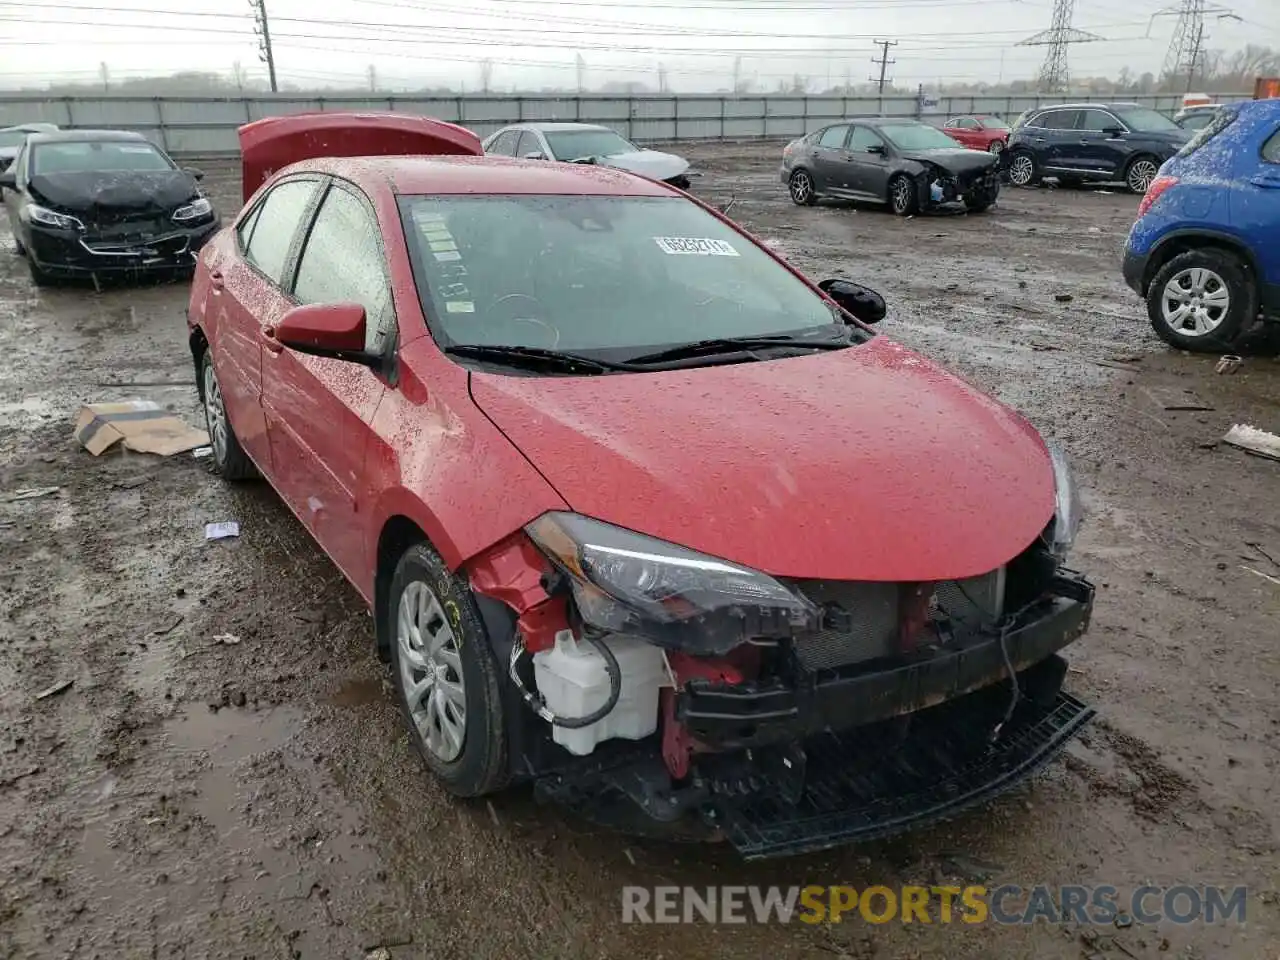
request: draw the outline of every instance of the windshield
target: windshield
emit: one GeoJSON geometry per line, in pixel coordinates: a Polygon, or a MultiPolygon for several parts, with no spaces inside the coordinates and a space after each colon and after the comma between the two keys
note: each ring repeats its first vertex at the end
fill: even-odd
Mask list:
{"type": "Polygon", "coordinates": [[[21,146],[29,134],[29,131],[23,130],[10,130],[6,131],[0,131],[0,148],[9,148],[21,146]]]}
{"type": "Polygon", "coordinates": [[[921,123],[910,123],[908,124],[884,124],[878,129],[894,146],[901,150],[911,151],[916,150],[943,149],[957,150],[957,143],[937,128],[921,123]]]}
{"type": "Polygon", "coordinates": [[[32,150],[31,175],[63,173],[111,172],[152,172],[173,170],[174,166],[168,158],[149,143],[133,141],[73,141],[39,144],[32,150]]]}
{"type": "Polygon", "coordinates": [[[611,130],[580,129],[576,130],[544,131],[544,135],[556,160],[573,160],[588,157],[603,157],[637,151],[635,146],[611,130]]]}
{"type": "Polygon", "coordinates": [[[1172,120],[1152,109],[1143,107],[1125,107],[1112,110],[1132,132],[1153,132],[1176,131],[1180,129],[1172,120]]]}
{"type": "Polygon", "coordinates": [[[818,294],[746,238],[692,202],[679,198],[584,196],[401,197],[401,210],[423,308],[441,345],[468,344],[538,347],[622,359],[710,338],[793,334],[843,324],[840,315],[818,294]]]}

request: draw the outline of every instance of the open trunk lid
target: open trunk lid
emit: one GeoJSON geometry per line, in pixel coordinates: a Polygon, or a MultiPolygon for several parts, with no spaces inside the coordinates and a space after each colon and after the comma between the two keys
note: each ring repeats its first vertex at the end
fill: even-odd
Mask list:
{"type": "Polygon", "coordinates": [[[243,198],[245,203],[275,171],[299,161],[316,158],[403,155],[483,155],[481,141],[474,133],[461,126],[432,118],[400,113],[313,112],[265,118],[241,126],[238,131],[242,157],[243,198]]]}

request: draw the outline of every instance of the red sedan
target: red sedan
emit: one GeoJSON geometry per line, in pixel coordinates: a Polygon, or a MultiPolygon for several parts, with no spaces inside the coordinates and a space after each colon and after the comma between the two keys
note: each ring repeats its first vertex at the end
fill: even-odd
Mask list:
{"type": "Polygon", "coordinates": [[[996,117],[983,115],[954,117],[943,125],[944,132],[963,145],[971,149],[982,150],[997,154],[1003,152],[1007,145],[1011,130],[1005,122],[996,117]]]}
{"type": "Polygon", "coordinates": [[[377,651],[389,662],[409,732],[429,768],[455,795],[479,796],[520,780],[587,817],[630,830],[726,835],[747,857],[794,852],[891,832],[986,799],[1052,758],[1092,712],[1060,689],[1067,664],[1056,653],[1087,629],[1093,589],[1063,565],[1080,513],[1066,461],[1015,413],[870,328],[886,311],[878,294],[844,279],[813,284],[717,212],[665,184],[606,167],[486,158],[468,130],[405,115],[319,115],[263,120],[242,129],[247,205],[202,251],[189,302],[190,342],[218,470],[228,480],[263,474],[373,610],[377,651]]]}

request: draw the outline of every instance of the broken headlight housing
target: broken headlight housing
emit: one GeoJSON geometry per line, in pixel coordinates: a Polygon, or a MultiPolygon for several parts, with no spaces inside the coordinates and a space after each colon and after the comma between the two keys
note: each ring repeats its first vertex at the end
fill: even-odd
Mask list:
{"type": "Polygon", "coordinates": [[[190,203],[180,207],[173,212],[172,219],[178,223],[195,221],[209,217],[213,210],[211,202],[206,198],[200,197],[190,203]]]}
{"type": "Polygon", "coordinates": [[[1050,551],[1060,562],[1065,561],[1075,541],[1082,518],[1082,505],[1075,477],[1062,446],[1048,441],[1046,445],[1052,462],[1055,484],[1055,514],[1046,532],[1047,545],[1050,551]]]}
{"type": "Polygon", "coordinates": [[[722,655],[752,637],[782,637],[817,627],[819,609],[767,574],[571,512],[548,512],[529,524],[525,531],[570,582],[577,608],[585,624],[602,630],[638,636],[662,647],[699,655],[722,655]]]}
{"type": "Polygon", "coordinates": [[[71,230],[84,230],[83,223],[76,217],[58,213],[36,204],[28,204],[25,211],[31,222],[56,229],[71,230]]]}

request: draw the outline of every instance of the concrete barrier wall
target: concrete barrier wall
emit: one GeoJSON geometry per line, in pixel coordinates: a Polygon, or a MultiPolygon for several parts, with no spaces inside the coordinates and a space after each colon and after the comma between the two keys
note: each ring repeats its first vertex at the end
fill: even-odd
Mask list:
{"type": "MultiPolygon", "coordinates": [[[[739,96],[599,96],[315,97],[280,95],[229,98],[112,96],[86,97],[52,97],[0,94],[0,127],[34,121],[51,122],[63,127],[126,129],[142,133],[174,155],[229,155],[238,152],[236,127],[260,117],[315,111],[394,111],[435,117],[467,126],[483,137],[506,124],[522,121],[578,121],[606,124],[633,140],[789,138],[801,135],[840,117],[877,116],[912,116],[938,123],[953,115],[976,113],[997,115],[1011,121],[1027,109],[1080,98],[1028,96],[951,96],[923,102],[915,97],[739,96]]],[[[1170,113],[1182,103],[1178,94],[1126,98],[1170,113]]],[[[1248,98],[1243,94],[1222,99],[1248,98]]]]}

